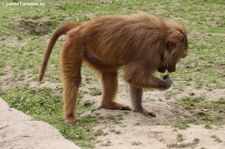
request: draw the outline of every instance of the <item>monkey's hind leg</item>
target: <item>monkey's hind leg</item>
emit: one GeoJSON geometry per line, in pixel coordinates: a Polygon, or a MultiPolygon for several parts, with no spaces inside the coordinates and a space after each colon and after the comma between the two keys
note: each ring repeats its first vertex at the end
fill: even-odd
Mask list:
{"type": "Polygon", "coordinates": [[[66,42],[63,49],[62,48],[61,59],[61,65],[62,81],[64,86],[63,88],[63,92],[64,112],[64,117],[66,122],[73,123],[77,122],[78,120],[75,115],[74,112],[76,110],[77,98],[78,91],[81,80],[81,74],[80,74],[82,62],[82,52],[72,41],[70,41],[66,42]]]}
{"type": "Polygon", "coordinates": [[[114,101],[118,87],[118,80],[117,76],[118,76],[117,72],[103,72],[102,75],[103,91],[102,107],[109,109],[127,110],[131,110],[132,109],[128,106],[123,105],[118,103],[114,101]]]}

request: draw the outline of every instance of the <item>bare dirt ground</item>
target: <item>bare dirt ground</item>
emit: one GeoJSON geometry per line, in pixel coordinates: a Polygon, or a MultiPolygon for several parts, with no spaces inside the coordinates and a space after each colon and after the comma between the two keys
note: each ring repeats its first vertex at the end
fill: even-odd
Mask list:
{"type": "MultiPolygon", "coordinates": [[[[155,118],[151,118],[138,113],[123,111],[116,111],[101,109],[94,112],[99,118],[100,122],[95,129],[100,131],[104,134],[97,137],[97,142],[95,146],[96,149],[159,149],[175,148],[194,149],[225,149],[225,126],[214,126],[210,129],[208,129],[203,125],[192,125],[185,129],[180,129],[172,127],[174,123],[178,122],[187,115],[186,112],[179,109],[175,109],[170,103],[189,95],[203,97],[207,100],[219,99],[225,97],[225,89],[215,90],[210,91],[204,90],[196,90],[189,86],[185,91],[178,91],[172,88],[165,92],[153,90],[154,91],[145,90],[143,104],[145,108],[153,112],[158,116],[155,118]],[[101,120],[102,117],[108,117],[108,119],[101,120]]],[[[121,82],[118,97],[118,102],[130,105],[128,86],[121,82]]],[[[94,100],[99,107],[101,99],[101,96],[97,97],[86,95],[83,99],[94,100]]]]}

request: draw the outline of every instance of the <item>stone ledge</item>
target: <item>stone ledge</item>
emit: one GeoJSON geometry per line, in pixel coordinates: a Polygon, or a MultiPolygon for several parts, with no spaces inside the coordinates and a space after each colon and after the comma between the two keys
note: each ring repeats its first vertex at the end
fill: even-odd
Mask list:
{"type": "Polygon", "coordinates": [[[23,113],[22,112],[12,108],[9,108],[8,104],[2,99],[0,97],[0,148],[5,149],[31,149],[29,148],[38,149],[80,149],[80,148],[70,141],[65,139],[56,128],[53,127],[47,123],[40,121],[35,120],[33,119],[29,116],[23,113]]]}

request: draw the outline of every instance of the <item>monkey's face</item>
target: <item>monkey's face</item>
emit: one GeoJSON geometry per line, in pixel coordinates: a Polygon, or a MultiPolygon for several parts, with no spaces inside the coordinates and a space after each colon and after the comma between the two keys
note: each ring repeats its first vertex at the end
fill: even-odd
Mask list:
{"type": "Polygon", "coordinates": [[[186,57],[188,54],[188,42],[187,37],[185,33],[182,33],[178,31],[172,33],[168,36],[168,40],[167,40],[165,48],[163,52],[160,56],[161,61],[159,66],[158,69],[159,72],[163,73],[167,70],[169,73],[177,71],[176,70],[176,65],[179,60],[186,57]]]}

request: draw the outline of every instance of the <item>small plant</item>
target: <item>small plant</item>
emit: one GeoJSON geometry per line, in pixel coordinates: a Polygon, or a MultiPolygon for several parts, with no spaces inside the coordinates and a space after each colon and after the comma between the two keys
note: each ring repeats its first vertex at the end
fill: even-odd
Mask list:
{"type": "Polygon", "coordinates": [[[194,148],[192,147],[198,144],[200,140],[198,138],[194,138],[194,140],[190,143],[182,143],[168,144],[167,147],[170,148],[185,148],[189,147],[190,148],[194,148]]]}
{"type": "Polygon", "coordinates": [[[176,138],[177,142],[183,142],[184,140],[183,135],[182,134],[178,134],[176,138]]]}
{"type": "Polygon", "coordinates": [[[122,122],[121,122],[123,119],[122,115],[113,116],[111,115],[109,116],[106,117],[106,118],[115,124],[122,124],[122,122]]]}
{"type": "Polygon", "coordinates": [[[179,123],[177,123],[173,126],[180,129],[185,129],[189,127],[190,127],[187,123],[183,122],[179,123]]]}
{"type": "Polygon", "coordinates": [[[131,144],[135,146],[138,146],[143,144],[139,141],[133,141],[131,144]]]}
{"type": "Polygon", "coordinates": [[[207,123],[206,125],[205,123],[205,128],[209,129],[213,129],[212,128],[211,124],[207,123]]]}
{"type": "Polygon", "coordinates": [[[121,132],[117,130],[113,129],[110,130],[110,131],[118,135],[122,133],[121,132]]]}
{"type": "Polygon", "coordinates": [[[213,138],[215,142],[221,143],[222,141],[220,138],[215,135],[211,136],[211,138],[213,138]]]}
{"type": "Polygon", "coordinates": [[[100,136],[104,135],[104,131],[100,129],[99,129],[95,132],[95,136],[100,136]]]}
{"type": "Polygon", "coordinates": [[[101,145],[106,147],[111,145],[111,141],[107,141],[106,143],[101,144],[101,145]]]}
{"type": "Polygon", "coordinates": [[[102,94],[102,93],[100,89],[95,88],[91,88],[90,90],[90,94],[93,96],[103,95],[102,94]]]}

